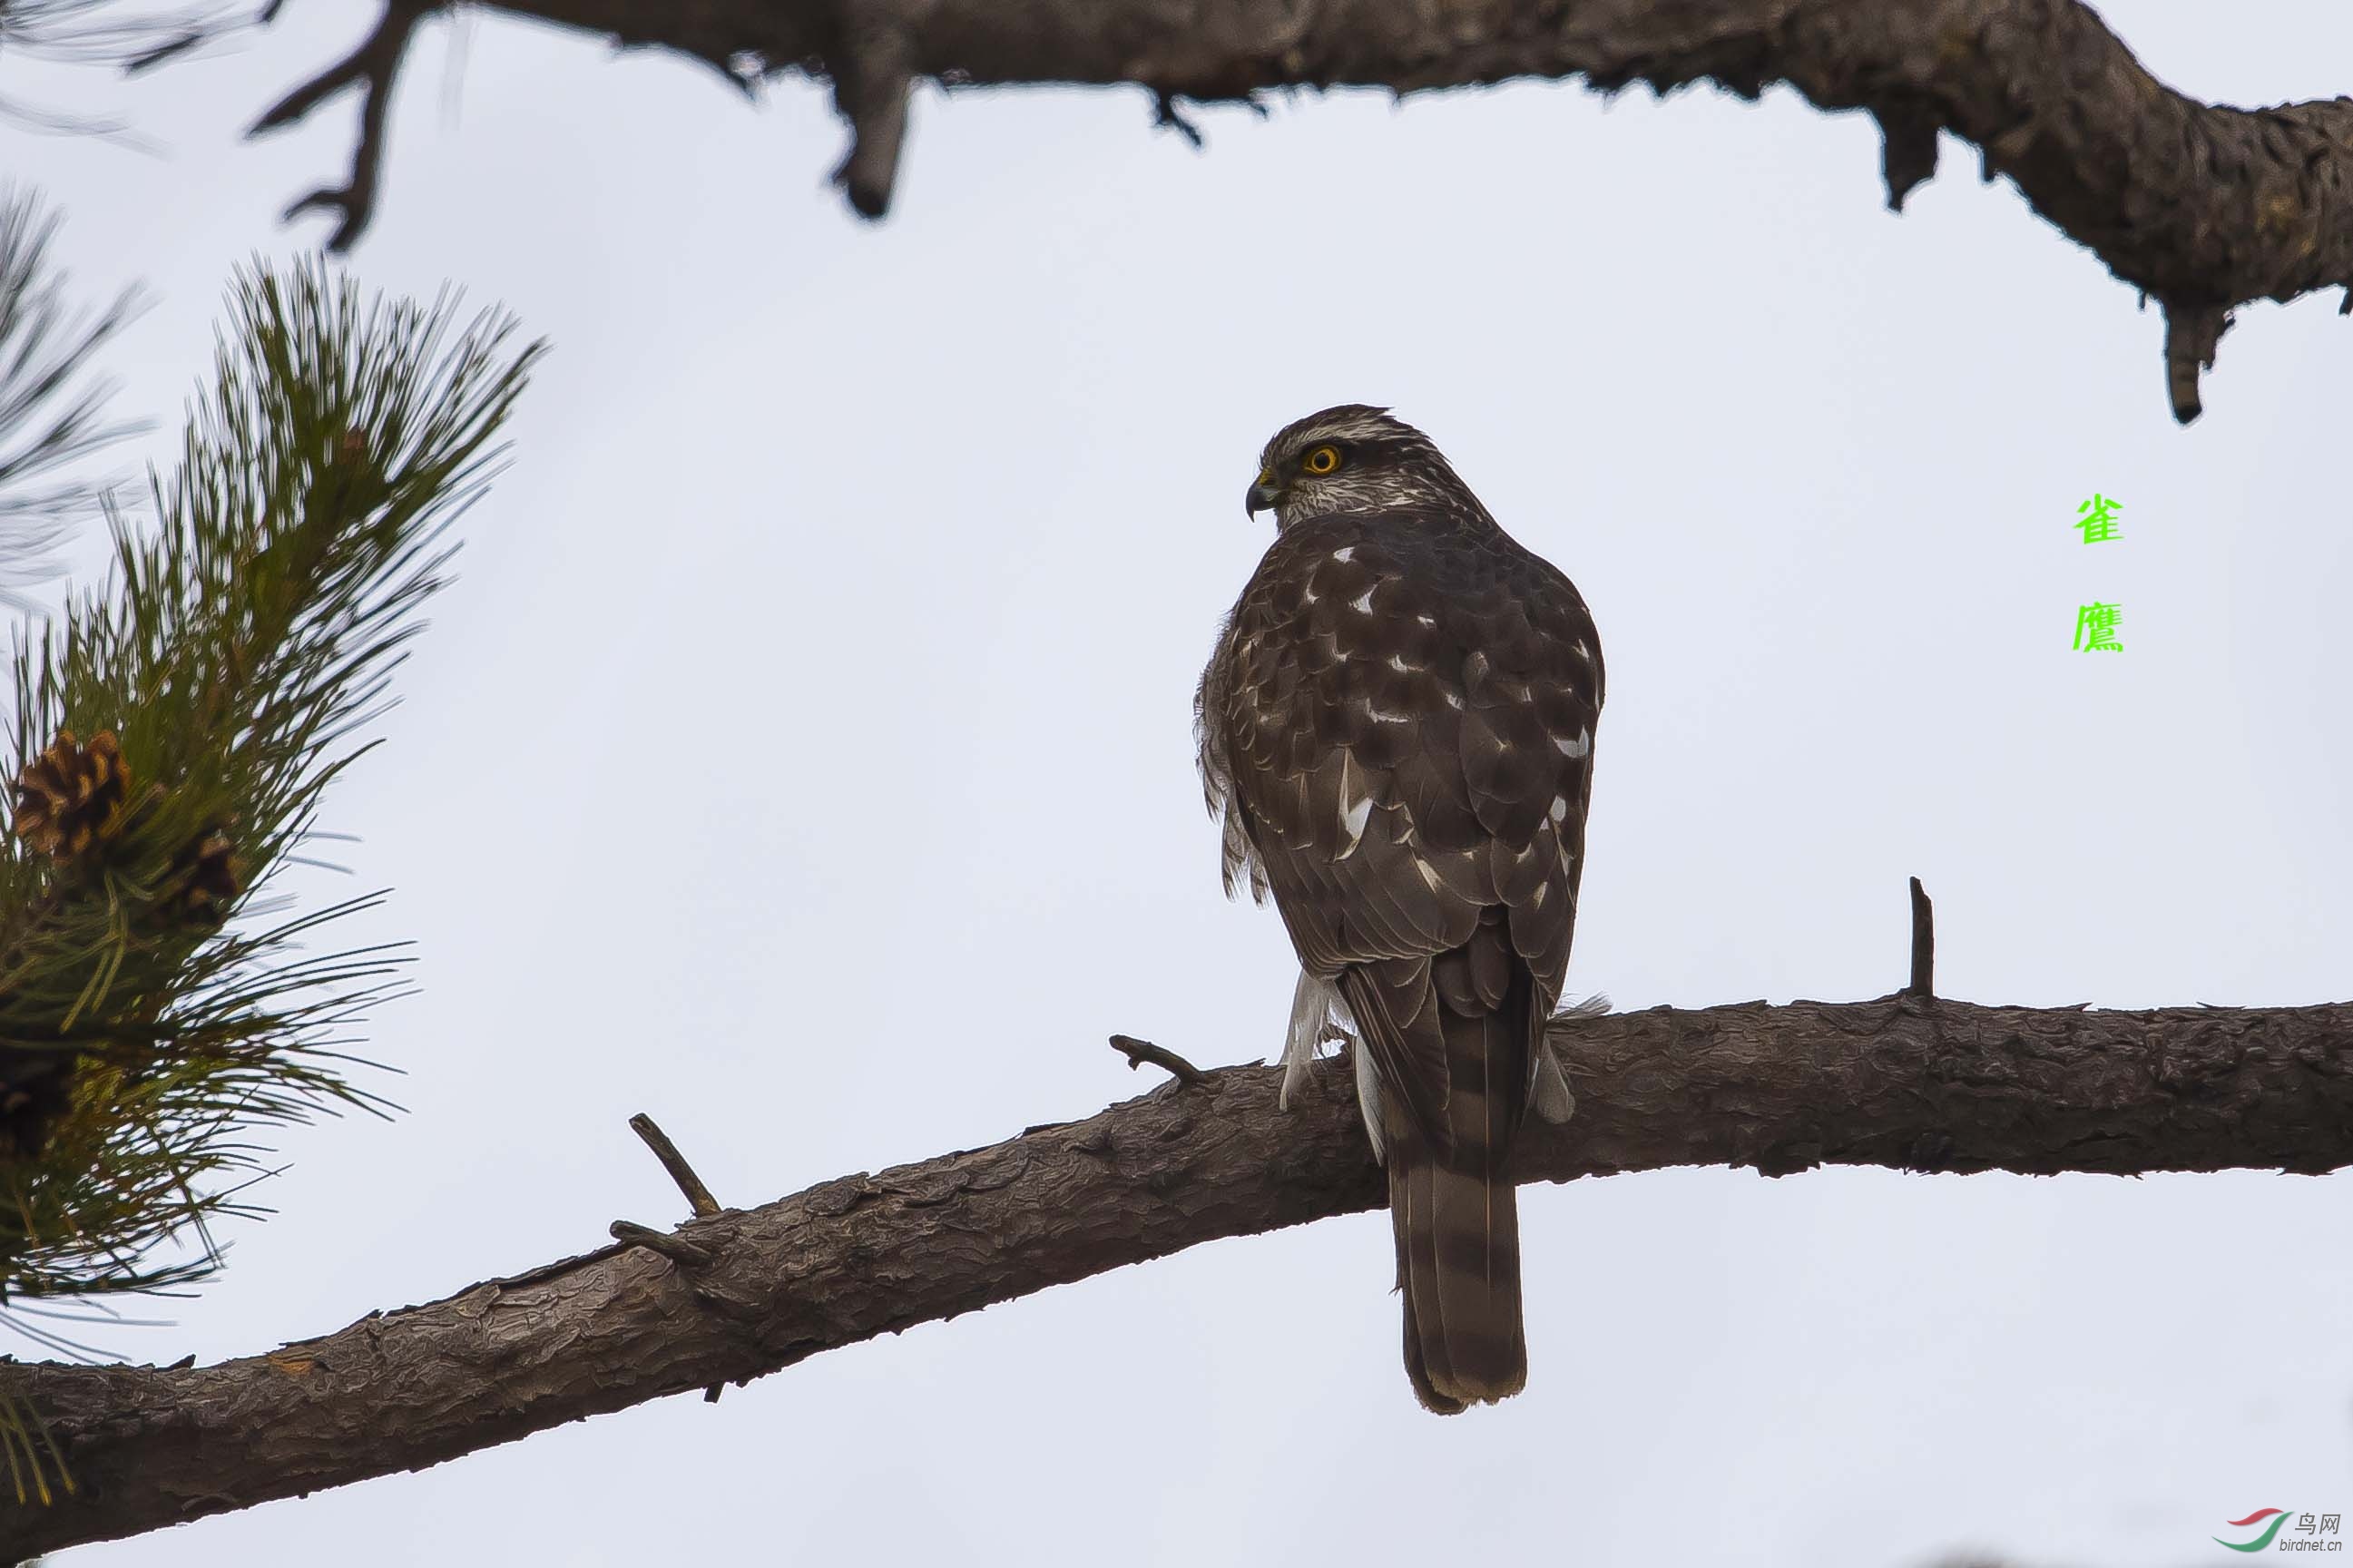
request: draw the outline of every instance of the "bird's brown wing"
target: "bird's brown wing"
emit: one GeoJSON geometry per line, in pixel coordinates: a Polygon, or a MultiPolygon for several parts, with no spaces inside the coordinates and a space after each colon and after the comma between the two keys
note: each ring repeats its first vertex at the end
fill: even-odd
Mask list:
{"type": "Polygon", "coordinates": [[[1429,1147],[1444,1153],[1459,1140],[1448,1100],[1464,1063],[1451,1063],[1441,1001],[1451,995],[1466,1016],[1502,1009],[1521,971],[1528,977],[1516,1049],[1483,1066],[1497,1098],[1479,1117],[1506,1133],[1525,1110],[1544,1021],[1564,984],[1582,864],[1593,733],[1604,691],[1598,637],[1580,596],[1561,574],[1491,527],[1464,528],[1444,516],[1397,511],[1330,516],[1288,530],[1269,551],[1229,617],[1198,696],[1203,771],[1212,806],[1225,815],[1227,879],[1272,895],[1305,970],[1342,988],[1386,1094],[1429,1147]]]}

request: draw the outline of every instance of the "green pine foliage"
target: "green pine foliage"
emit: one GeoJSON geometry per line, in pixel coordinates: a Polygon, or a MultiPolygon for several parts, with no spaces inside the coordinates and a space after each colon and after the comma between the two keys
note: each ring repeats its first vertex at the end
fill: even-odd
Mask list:
{"type": "MultiPolygon", "coordinates": [[[[105,584],[16,641],[13,831],[0,837],[0,1302],[147,1290],[191,1284],[217,1267],[205,1221],[237,1208],[257,1167],[257,1131],[372,1099],[347,1076],[352,1026],[397,985],[398,953],[383,949],[314,952],[319,937],[371,899],[298,911],[267,889],[315,826],[322,791],[360,755],[424,601],[446,580],[448,522],[484,488],[501,455],[493,442],[542,347],[517,343],[510,319],[487,312],[460,324],[453,302],[376,301],[315,265],[242,274],[232,291],[213,385],[193,407],[175,473],[153,476],[147,523],[111,512],[115,563],[105,584]]],[[[25,1430],[0,1435],[22,1496],[42,1488],[40,1453],[25,1430]]]]}
{"type": "Polygon", "coordinates": [[[29,606],[11,589],[54,574],[53,546],[100,513],[100,489],[87,479],[87,459],[130,431],[104,416],[109,386],[88,374],[90,360],[134,312],[135,296],[126,292],[103,311],[77,311],[48,258],[58,220],[29,196],[0,187],[0,602],[29,606]]]}

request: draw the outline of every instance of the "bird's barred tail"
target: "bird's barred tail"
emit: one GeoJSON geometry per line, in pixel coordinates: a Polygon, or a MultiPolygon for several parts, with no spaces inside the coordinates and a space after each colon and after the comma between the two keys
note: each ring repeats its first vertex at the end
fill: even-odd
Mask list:
{"type": "Polygon", "coordinates": [[[1498,1400],[1522,1391],[1526,1380],[1515,1188],[1505,1164],[1525,1095],[1529,1029],[1525,986],[1520,985],[1501,1010],[1467,1017],[1440,1007],[1448,1048],[1450,1078],[1446,1117],[1453,1148],[1442,1153],[1428,1147],[1389,1096],[1383,1115],[1394,1233],[1404,1314],[1404,1356],[1409,1375],[1424,1406],[1441,1414],[1458,1414],[1472,1403],[1498,1400]]]}

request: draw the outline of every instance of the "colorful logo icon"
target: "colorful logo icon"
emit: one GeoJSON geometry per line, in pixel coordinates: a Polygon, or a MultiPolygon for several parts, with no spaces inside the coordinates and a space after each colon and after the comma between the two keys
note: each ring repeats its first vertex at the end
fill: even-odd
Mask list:
{"type": "Polygon", "coordinates": [[[2269,1547],[2287,1520],[2286,1511],[2274,1508],[2264,1508],[2251,1513],[2242,1519],[2228,1521],[2229,1527],[2237,1530],[2245,1529],[2269,1520],[2258,1536],[2243,1542],[2230,1542],[2219,1537],[2212,1538],[2220,1544],[2236,1552],[2250,1552],[2263,1551],[2269,1547]]]}

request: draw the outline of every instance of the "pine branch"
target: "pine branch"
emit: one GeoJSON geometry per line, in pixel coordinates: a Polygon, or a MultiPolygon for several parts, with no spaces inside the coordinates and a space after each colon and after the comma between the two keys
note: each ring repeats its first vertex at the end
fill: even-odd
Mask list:
{"type": "MultiPolygon", "coordinates": [[[[158,7],[133,5],[128,0],[0,0],[0,58],[29,57],[76,65],[116,68],[127,73],[143,70],[256,26],[273,17],[280,0],[265,0],[259,8],[241,0],[191,0],[188,4],[158,7]]],[[[99,136],[142,146],[123,120],[0,97],[0,121],[36,132],[99,136]]]]}
{"type": "Polygon", "coordinates": [[[449,558],[442,530],[485,485],[498,455],[491,445],[538,349],[513,346],[511,322],[490,312],[459,328],[452,301],[367,303],[354,287],[314,268],[239,279],[211,388],[193,410],[176,472],[151,481],[154,525],[144,531],[116,512],[113,574],[35,637],[19,637],[14,734],[18,780],[11,834],[0,841],[0,1299],[95,1294],[190,1284],[216,1266],[204,1222],[239,1210],[256,1128],[372,1099],[347,1081],[341,1049],[358,1017],[396,990],[398,954],[380,949],[309,956],[301,942],[374,900],[363,899],[265,925],[235,920],[311,830],[323,789],[367,747],[359,741],[449,558]],[[195,1257],[151,1265],[157,1245],[183,1234],[200,1242],[195,1257]]]}
{"type": "MultiPolygon", "coordinates": [[[[730,1211],[548,1265],[249,1358],[191,1368],[30,1366],[26,1383],[87,1491],[50,1508],[0,1511],[0,1557],[127,1535],[451,1458],[585,1416],[776,1371],[823,1352],[1216,1240],[1380,1206],[1386,1192],[1366,1146],[1346,1063],[1325,1062],[1282,1113],[1277,1068],[1232,1068],[1174,1081],[1080,1122],[1036,1127],[992,1146],[830,1182],[757,1209],[730,1211]]],[[[1565,1127],[1528,1121],[1516,1159],[1523,1182],[1709,1163],[1786,1174],[1826,1163],[1940,1172],[2137,1173],[2249,1167],[2315,1173],[2353,1163],[2353,1005],[2130,1012],[1993,1007],[1899,994],[1866,1003],[1741,1005],[1557,1020],[1555,1032],[1580,1107],[1565,1127]]],[[[1535,1399],[1546,1398],[1546,1338],[1557,1342],[1565,1303],[1531,1299],[1535,1399]]],[[[1380,1291],[1389,1281],[1370,1277],[1332,1289],[1380,1291]]]]}
{"type": "MultiPolygon", "coordinates": [[[[128,5],[122,0],[0,0],[0,53],[18,53],[73,63],[142,69],[253,26],[266,18],[253,5],[232,0],[197,0],[191,4],[153,7],[128,5]]],[[[262,10],[274,15],[274,2],[262,10]]]]}

